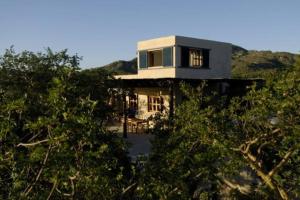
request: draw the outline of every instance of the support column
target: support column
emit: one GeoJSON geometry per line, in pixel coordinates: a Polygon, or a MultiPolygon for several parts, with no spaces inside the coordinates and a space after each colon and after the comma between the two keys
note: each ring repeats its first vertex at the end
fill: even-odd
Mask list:
{"type": "Polygon", "coordinates": [[[123,89],[122,93],[123,92],[122,96],[123,104],[123,138],[127,138],[127,123],[128,119],[127,121],[128,116],[127,107],[126,99],[126,95],[123,89]]]}
{"type": "Polygon", "coordinates": [[[174,111],[174,83],[175,82],[171,81],[169,83],[169,94],[170,98],[169,107],[169,128],[172,128],[173,127],[174,111]]]}

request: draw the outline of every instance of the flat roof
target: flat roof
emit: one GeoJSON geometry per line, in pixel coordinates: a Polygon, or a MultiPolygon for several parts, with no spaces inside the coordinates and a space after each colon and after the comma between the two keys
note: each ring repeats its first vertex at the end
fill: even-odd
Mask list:
{"type": "Polygon", "coordinates": [[[172,38],[176,39],[174,40],[182,38],[183,39],[202,40],[200,41],[214,42],[226,44],[231,45],[233,45],[229,42],[224,42],[215,40],[211,40],[199,38],[186,36],[176,35],[167,35],[169,36],[164,36],[153,38],[144,39],[137,42],[144,42],[153,41],[157,39],[172,38]]]}

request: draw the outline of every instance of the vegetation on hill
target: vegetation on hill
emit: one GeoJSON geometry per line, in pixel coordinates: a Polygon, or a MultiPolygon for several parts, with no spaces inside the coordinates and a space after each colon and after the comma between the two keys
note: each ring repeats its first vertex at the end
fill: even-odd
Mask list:
{"type": "Polygon", "coordinates": [[[88,71],[92,72],[105,70],[110,73],[117,74],[133,74],[137,73],[137,59],[135,58],[129,61],[125,61],[121,60],[113,62],[104,66],[100,67],[93,68],[85,70],[83,71],[88,71]]]}
{"type": "MultiPolygon", "coordinates": [[[[279,70],[279,71],[283,69],[288,68],[294,64],[296,55],[291,53],[283,52],[261,51],[247,50],[239,46],[233,45],[232,48],[232,74],[233,78],[265,78],[273,74],[279,70]]],[[[92,68],[88,70],[95,71],[104,69],[115,74],[132,74],[137,73],[137,59],[135,58],[129,61],[116,61],[102,67],[92,68]]]]}
{"type": "Polygon", "coordinates": [[[290,67],[294,64],[296,55],[290,53],[284,52],[259,51],[252,51],[239,51],[233,52],[232,59],[232,73],[233,77],[237,78],[264,78],[276,72],[290,67]]]}

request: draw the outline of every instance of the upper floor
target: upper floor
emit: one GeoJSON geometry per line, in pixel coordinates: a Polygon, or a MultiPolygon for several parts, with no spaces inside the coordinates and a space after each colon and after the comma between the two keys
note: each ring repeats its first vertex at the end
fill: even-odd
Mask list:
{"type": "Polygon", "coordinates": [[[167,78],[205,79],[231,78],[231,44],[227,43],[207,40],[178,36],[169,36],[149,40],[139,41],[137,45],[137,52],[138,74],[116,76],[116,78],[128,79],[167,78]]]}

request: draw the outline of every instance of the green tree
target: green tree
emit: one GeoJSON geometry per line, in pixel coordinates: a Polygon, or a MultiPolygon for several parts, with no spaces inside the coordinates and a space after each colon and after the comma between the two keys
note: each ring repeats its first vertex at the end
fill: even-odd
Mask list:
{"type": "Polygon", "coordinates": [[[294,67],[279,73],[271,79],[267,80],[265,86],[260,88],[254,85],[245,96],[232,98],[204,93],[205,86],[200,86],[200,90],[184,86],[183,90],[186,94],[187,100],[177,108],[174,124],[174,129],[167,132],[159,133],[154,142],[152,154],[146,164],[144,173],[140,177],[140,181],[136,193],[140,197],[147,199],[167,199],[218,198],[225,194],[224,186],[226,185],[234,189],[231,198],[266,199],[298,199],[300,194],[299,186],[300,182],[300,159],[299,155],[300,135],[300,106],[300,61],[294,67]],[[249,189],[243,190],[243,184],[235,180],[240,179],[243,171],[249,172],[251,180],[249,189]]]}
{"type": "Polygon", "coordinates": [[[145,165],[145,170],[140,176],[141,180],[137,192],[138,196],[144,199],[210,199],[218,197],[219,167],[224,159],[221,153],[221,147],[216,143],[208,133],[214,131],[216,115],[217,106],[207,106],[216,100],[211,96],[205,96],[203,91],[205,83],[197,88],[191,88],[184,84],[182,89],[188,99],[177,108],[175,114],[174,129],[170,130],[157,131],[155,140],[153,142],[153,151],[149,159],[145,165]]]}
{"type": "MultiPolygon", "coordinates": [[[[23,52],[18,55],[11,48],[0,58],[0,84],[1,88],[0,117],[0,141],[1,145],[0,164],[1,199],[48,199],[52,198],[57,199],[71,198],[76,199],[92,199],[96,197],[103,199],[115,199],[120,197],[130,177],[130,164],[126,152],[126,144],[116,135],[106,131],[101,122],[109,111],[104,103],[106,100],[107,94],[105,86],[100,87],[102,98],[98,101],[94,100],[97,98],[90,88],[83,89],[84,85],[81,81],[88,81],[82,78],[78,70],[79,58],[75,56],[69,56],[66,50],[55,54],[49,49],[44,53],[23,52]],[[101,115],[96,114],[99,110],[103,111],[101,115]]],[[[106,79],[108,75],[103,75],[98,81],[106,79]]]]}
{"type": "Polygon", "coordinates": [[[275,199],[279,197],[283,199],[295,198],[299,198],[300,192],[299,188],[300,178],[299,156],[300,140],[300,112],[299,108],[300,102],[300,69],[299,59],[295,67],[284,72],[279,73],[273,78],[267,81],[266,86],[259,90],[252,89],[243,99],[234,99],[228,109],[223,111],[227,126],[223,141],[226,141],[227,149],[235,151],[241,156],[241,160],[253,169],[257,176],[260,177],[269,194],[271,193],[275,199]]]}

